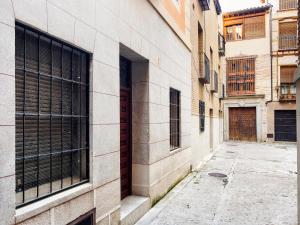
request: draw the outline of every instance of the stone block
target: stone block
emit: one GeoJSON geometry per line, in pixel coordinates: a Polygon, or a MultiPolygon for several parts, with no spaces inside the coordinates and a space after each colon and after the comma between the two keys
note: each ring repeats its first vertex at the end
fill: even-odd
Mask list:
{"type": "Polygon", "coordinates": [[[95,190],[95,194],[96,214],[96,220],[104,215],[108,213],[119,206],[120,206],[120,181],[119,179],[104,185],[100,187],[95,190]]]}
{"type": "Polygon", "coordinates": [[[120,151],[108,154],[96,157],[93,158],[93,182],[95,187],[98,187],[114,180],[118,179],[120,176],[120,151]]]}
{"type": "Polygon", "coordinates": [[[102,63],[95,60],[93,62],[93,78],[92,76],[93,91],[101,93],[104,93],[112,95],[119,96],[120,89],[119,78],[119,73],[120,75],[119,69],[116,68],[102,63]]]}
{"type": "Polygon", "coordinates": [[[1,48],[0,55],[0,73],[10,75],[14,75],[15,73],[15,30],[13,27],[3,24],[0,23],[0,33],[6,35],[1,35],[0,38],[0,50],[1,48]]]}
{"type": "Polygon", "coordinates": [[[47,7],[48,13],[48,32],[53,35],[57,36],[60,39],[62,39],[71,43],[74,43],[74,37],[75,21],[75,17],[72,16],[66,12],[56,6],[52,4],[48,3],[47,7]]]}
{"type": "Polygon", "coordinates": [[[116,41],[120,40],[119,39],[119,33],[118,35],[119,29],[119,17],[111,12],[108,8],[104,7],[103,8],[103,3],[100,1],[96,1],[96,25],[95,23],[96,28],[98,31],[103,33],[111,38],[116,41]]]}
{"type": "Polygon", "coordinates": [[[98,222],[97,223],[96,225],[110,225],[109,220],[109,215],[105,217],[98,222]]]}
{"type": "Polygon", "coordinates": [[[152,123],[150,124],[149,125],[150,129],[149,136],[149,142],[152,143],[163,141],[169,138],[169,123],[152,123]]]}
{"type": "Polygon", "coordinates": [[[45,212],[33,217],[18,224],[19,225],[51,225],[51,215],[49,210],[45,212]]]}
{"type": "Polygon", "coordinates": [[[118,124],[114,124],[110,125],[92,125],[93,132],[92,141],[93,156],[97,156],[102,155],[120,150],[120,125],[118,124]]]}
{"type": "Polygon", "coordinates": [[[86,213],[94,208],[94,192],[89,192],[85,194],[73,199],[54,208],[52,212],[53,213],[52,218],[53,224],[58,225],[63,225],[67,224],[71,222],[80,216],[86,213]]]}
{"type": "Polygon", "coordinates": [[[93,92],[92,93],[92,97],[93,95],[92,102],[92,123],[95,124],[119,124],[120,120],[120,115],[119,111],[120,107],[119,97],[110,95],[93,92]]]}
{"type": "Polygon", "coordinates": [[[169,122],[169,104],[168,106],[157,104],[155,104],[149,103],[149,123],[164,123],[169,122]]]}
{"type": "Polygon", "coordinates": [[[149,145],[149,164],[152,164],[164,158],[169,156],[170,154],[170,142],[168,138],[167,140],[159,141],[161,142],[151,143],[149,145]]]}
{"type": "Polygon", "coordinates": [[[15,177],[14,175],[12,176],[4,177],[0,178],[0,208],[1,216],[0,225],[12,225],[16,223],[14,223],[15,207],[15,177]]]}
{"type": "Polygon", "coordinates": [[[0,3],[0,22],[14,27],[15,23],[14,12],[11,0],[2,0],[0,3]]]}
{"type": "Polygon", "coordinates": [[[76,20],[75,24],[74,43],[76,45],[92,53],[93,53],[94,49],[96,34],[96,30],[78,20],[76,20]]]}
{"type": "Polygon", "coordinates": [[[48,2],[62,9],[88,25],[92,27],[96,26],[95,25],[95,1],[97,0],[87,0],[89,1],[83,0],[69,1],[53,0],[49,0],[48,2]]]}
{"type": "Polygon", "coordinates": [[[0,114],[4,116],[0,116],[0,126],[3,125],[7,125],[5,126],[11,125],[15,126],[15,79],[13,76],[9,76],[0,74],[0,114]]]}
{"type": "Polygon", "coordinates": [[[148,124],[144,124],[138,123],[140,124],[133,124],[132,129],[132,139],[133,143],[148,143],[149,139],[149,126],[148,124]]]}
{"type": "Polygon", "coordinates": [[[149,144],[145,143],[133,143],[132,146],[132,163],[137,164],[148,164],[149,160],[149,144]]]}
{"type": "Polygon", "coordinates": [[[117,210],[110,214],[110,225],[119,225],[120,221],[120,209],[117,210]]]}
{"type": "Polygon", "coordinates": [[[15,126],[0,126],[0,137],[2,137],[0,144],[0,154],[6,157],[0,157],[0,162],[1,168],[0,173],[0,177],[9,176],[15,174],[15,126]]]}
{"type": "Polygon", "coordinates": [[[98,32],[97,31],[95,46],[94,57],[96,60],[106,64],[112,66],[116,68],[119,68],[119,43],[98,32]]]}
{"type": "Polygon", "coordinates": [[[31,25],[32,26],[40,29],[44,31],[47,31],[47,5],[46,0],[12,0],[16,19],[17,19],[31,25]]]}

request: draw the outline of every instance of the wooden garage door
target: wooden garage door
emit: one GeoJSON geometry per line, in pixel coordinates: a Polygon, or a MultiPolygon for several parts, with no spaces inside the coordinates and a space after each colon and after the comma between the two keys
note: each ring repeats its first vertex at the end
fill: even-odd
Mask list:
{"type": "Polygon", "coordinates": [[[229,108],[229,139],[231,140],[252,141],[257,141],[256,124],[256,109],[255,107],[251,108],[247,107],[242,107],[240,108],[229,108]]]}
{"type": "Polygon", "coordinates": [[[276,110],[275,113],[275,141],[287,141],[296,142],[297,138],[296,125],[296,110],[276,110]]]}

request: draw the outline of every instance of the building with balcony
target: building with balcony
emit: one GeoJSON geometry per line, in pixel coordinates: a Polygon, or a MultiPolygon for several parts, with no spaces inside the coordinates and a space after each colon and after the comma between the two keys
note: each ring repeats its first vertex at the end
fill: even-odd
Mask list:
{"type": "Polygon", "coordinates": [[[268,102],[267,107],[268,120],[267,135],[267,141],[296,141],[296,86],[294,82],[294,74],[297,68],[298,50],[297,19],[297,7],[298,3],[297,0],[279,0],[274,2],[272,18],[272,67],[272,91],[271,102],[268,102]]]}
{"type": "Polygon", "coordinates": [[[191,13],[190,11],[191,22],[190,28],[191,32],[192,60],[191,66],[192,74],[192,133],[192,162],[193,169],[197,169],[210,154],[223,140],[223,113],[220,99],[222,95],[222,79],[223,75],[221,69],[221,57],[225,52],[225,42],[219,24],[221,16],[221,8],[218,0],[211,1],[203,0],[191,0],[191,13]]]}
{"type": "Polygon", "coordinates": [[[93,225],[134,224],[153,204],[190,171],[191,151],[191,59],[189,1],[176,0],[121,0],[107,1],[85,0],[68,1],[54,0],[1,0],[0,15],[0,143],[0,210],[1,214],[0,225],[25,224],[61,225],[70,224],[93,225]]]}
{"type": "Polygon", "coordinates": [[[225,140],[260,141],[266,141],[267,117],[267,112],[266,103],[271,100],[271,59],[270,55],[271,41],[270,33],[271,9],[271,5],[263,5],[263,6],[251,8],[225,13],[223,15],[223,25],[224,35],[226,42],[225,55],[222,59],[222,67],[225,71],[224,82],[225,92],[223,100],[224,108],[224,136],[225,140]]]}

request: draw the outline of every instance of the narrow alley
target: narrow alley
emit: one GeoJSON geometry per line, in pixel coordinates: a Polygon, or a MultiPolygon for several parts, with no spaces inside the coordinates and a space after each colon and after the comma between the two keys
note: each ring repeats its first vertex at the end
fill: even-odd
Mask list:
{"type": "Polygon", "coordinates": [[[186,178],[178,185],[163,199],[148,212],[137,224],[140,225],[187,225],[191,224],[204,225],[286,225],[297,225],[297,216],[296,187],[297,183],[296,164],[296,145],[286,144],[267,144],[247,143],[227,142],[220,146],[214,155],[198,172],[194,172],[186,178]]]}

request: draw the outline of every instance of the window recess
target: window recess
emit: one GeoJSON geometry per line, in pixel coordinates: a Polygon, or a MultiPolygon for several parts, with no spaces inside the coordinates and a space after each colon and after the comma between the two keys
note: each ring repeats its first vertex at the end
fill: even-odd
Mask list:
{"type": "Polygon", "coordinates": [[[171,151],[176,149],[180,147],[180,93],[179,91],[172,88],[170,88],[170,149],[171,151]]]}

